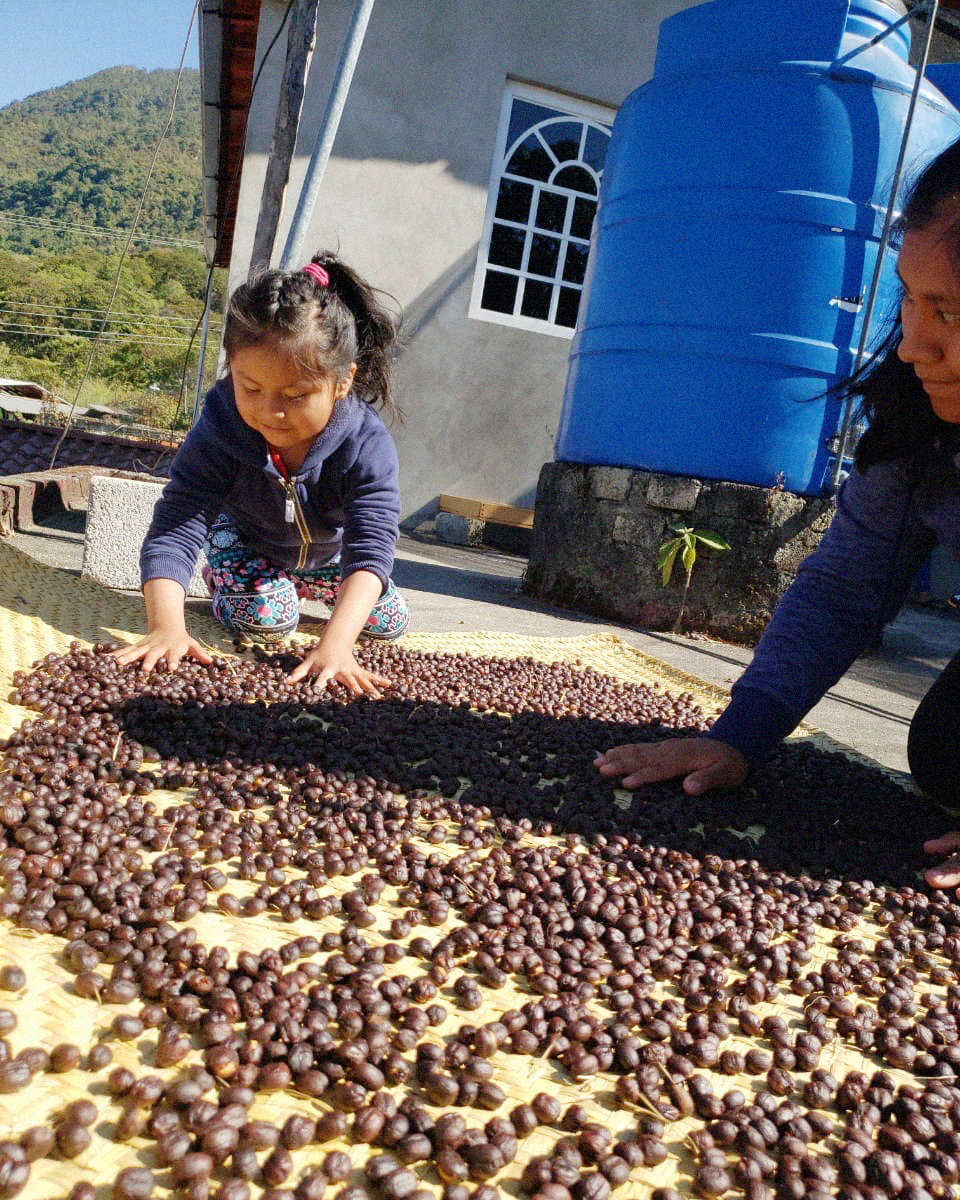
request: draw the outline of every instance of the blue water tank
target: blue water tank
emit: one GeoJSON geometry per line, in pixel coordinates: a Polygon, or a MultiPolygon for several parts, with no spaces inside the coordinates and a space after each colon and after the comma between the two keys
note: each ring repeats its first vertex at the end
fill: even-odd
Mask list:
{"type": "MultiPolygon", "coordinates": [[[[891,28],[906,10],[895,0],[713,0],[670,17],[661,27],[654,77],[626,99],[615,122],[605,170],[578,330],[573,342],[556,451],[558,460],[622,466],[767,486],[777,482],[797,493],[820,494],[830,473],[830,440],[840,424],[841,401],[824,393],[847,375],[853,363],[915,74],[908,64],[909,27],[891,28]]],[[[960,114],[939,90],[924,80],[908,145],[906,174],[960,136],[960,114]]],[[[893,250],[889,250],[871,329],[882,325],[897,303],[893,250]]]]}

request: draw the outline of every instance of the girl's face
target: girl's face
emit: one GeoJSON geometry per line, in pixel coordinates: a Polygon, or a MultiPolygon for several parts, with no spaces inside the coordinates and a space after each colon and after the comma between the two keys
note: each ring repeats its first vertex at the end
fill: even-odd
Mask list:
{"type": "Polygon", "coordinates": [[[960,424],[960,283],[950,253],[952,242],[944,238],[942,222],[928,228],[905,233],[898,261],[898,273],[903,286],[901,313],[903,336],[897,352],[901,360],[912,365],[929,399],[935,414],[944,421],[960,424]]]}
{"type": "Polygon", "coordinates": [[[328,424],[337,402],[350,391],[357,365],[352,363],[347,374],[339,380],[330,375],[318,377],[307,373],[294,359],[276,347],[267,345],[244,348],[232,355],[229,365],[237,408],[244,422],[261,434],[272,447],[278,450],[288,469],[295,470],[301,466],[314,439],[328,424]]]}

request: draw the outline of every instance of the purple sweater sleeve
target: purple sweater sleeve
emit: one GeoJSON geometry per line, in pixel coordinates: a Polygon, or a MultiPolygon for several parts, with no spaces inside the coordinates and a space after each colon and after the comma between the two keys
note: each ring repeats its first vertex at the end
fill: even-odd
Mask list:
{"type": "Polygon", "coordinates": [[[206,536],[210,519],[222,504],[223,498],[229,491],[235,471],[233,462],[213,453],[199,424],[190,432],[178,451],[171,467],[171,476],[155,506],[153,518],[141,549],[140,562],[142,584],[153,578],[172,578],[187,589],[206,536]]]}
{"type": "Polygon", "coordinates": [[[383,425],[378,422],[369,424],[369,430],[359,449],[355,460],[346,473],[342,562],[342,578],[346,578],[355,571],[366,570],[378,576],[385,591],[392,571],[399,530],[400,501],[398,456],[392,437],[383,425]]]}
{"type": "Polygon", "coordinates": [[[756,649],[752,662],[732,689],[731,702],[707,735],[735,746],[752,763],[784,738],[842,675],[903,603],[913,577],[934,544],[934,535],[921,523],[916,507],[909,464],[900,460],[874,465],[864,472],[854,471],[838,492],[836,514],[818,549],[804,561],[793,584],[786,591],[756,649]]]}

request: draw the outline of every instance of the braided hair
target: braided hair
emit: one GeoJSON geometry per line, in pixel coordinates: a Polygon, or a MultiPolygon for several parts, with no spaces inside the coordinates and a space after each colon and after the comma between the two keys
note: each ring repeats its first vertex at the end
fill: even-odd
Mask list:
{"type": "Polygon", "coordinates": [[[401,414],[393,393],[392,364],[397,345],[399,323],[379,301],[377,292],[331,252],[320,252],[310,262],[321,270],[269,271],[235,289],[226,312],[223,342],[228,359],[241,350],[267,343],[285,351],[310,375],[344,378],[353,362],[357,367],[352,389],[359,398],[399,419],[401,414]]]}

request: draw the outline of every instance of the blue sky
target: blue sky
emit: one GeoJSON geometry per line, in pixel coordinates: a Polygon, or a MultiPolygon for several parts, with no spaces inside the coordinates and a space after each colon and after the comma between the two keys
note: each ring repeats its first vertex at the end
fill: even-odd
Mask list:
{"type": "MultiPolygon", "coordinates": [[[[178,67],[195,0],[0,0],[0,107],[33,94],[84,77],[111,66],[128,65],[149,69],[178,67]]],[[[197,34],[195,21],[185,65],[198,66],[197,34]]]]}

